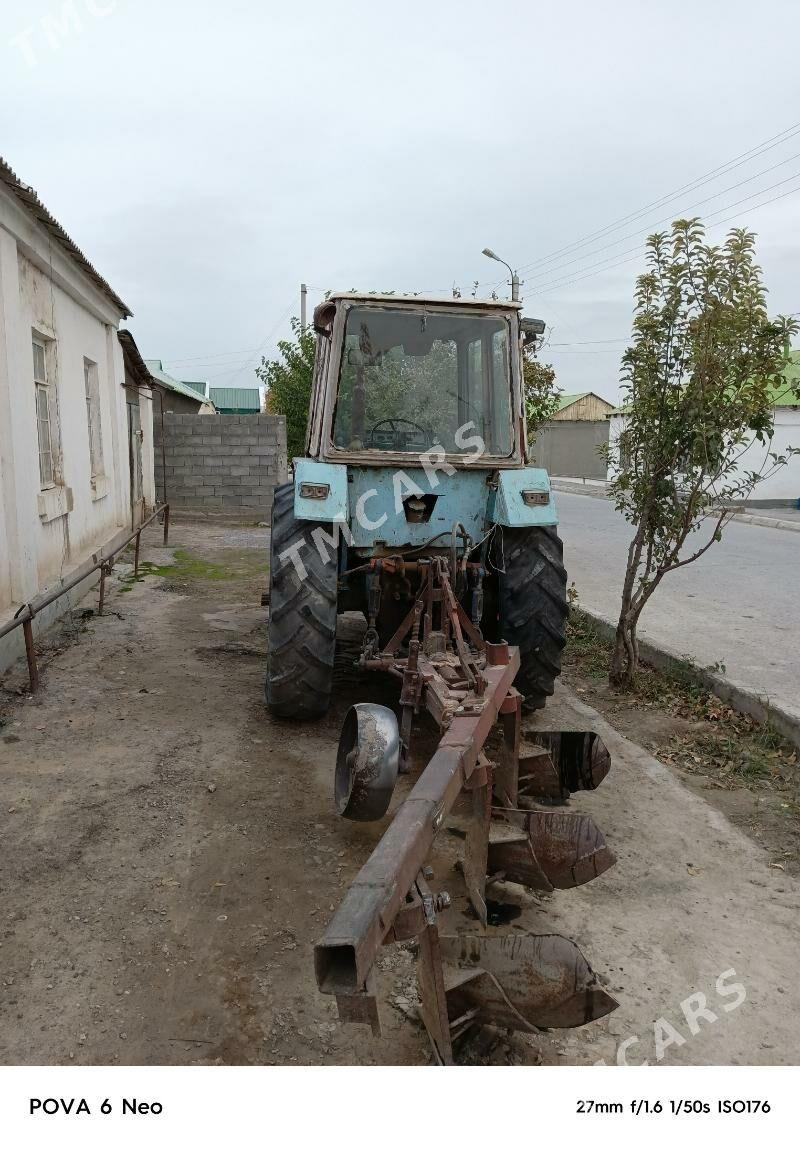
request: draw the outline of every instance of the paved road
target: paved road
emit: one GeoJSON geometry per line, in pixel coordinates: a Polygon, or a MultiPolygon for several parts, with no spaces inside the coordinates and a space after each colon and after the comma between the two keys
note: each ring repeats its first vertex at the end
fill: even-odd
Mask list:
{"type": "MultiPolygon", "coordinates": [[[[769,697],[774,704],[800,716],[800,659],[798,652],[800,593],[800,533],[733,523],[726,528],[723,538],[695,563],[666,576],[642,614],[639,635],[680,654],[689,654],[703,667],[718,662],[725,664],[727,678],[737,685],[769,697]]],[[[615,622],[618,616],[625,561],[633,529],[605,499],[558,492],[557,497],[568,577],[576,583],[582,605],[615,622]]]]}

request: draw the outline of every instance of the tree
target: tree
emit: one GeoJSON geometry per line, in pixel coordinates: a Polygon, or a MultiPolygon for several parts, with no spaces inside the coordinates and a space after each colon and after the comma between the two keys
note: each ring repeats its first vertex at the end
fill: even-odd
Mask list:
{"type": "Polygon", "coordinates": [[[287,437],[287,452],[289,459],[304,454],[306,429],[310,406],[315,350],[315,333],[310,326],[303,333],[300,328],[300,322],[296,317],[290,320],[294,338],[278,341],[279,358],[271,361],[263,357],[261,364],[255,372],[266,385],[265,410],[272,414],[281,414],[286,417],[287,437]]]}
{"type": "Polygon", "coordinates": [[[703,227],[697,219],[674,221],[671,232],[654,234],[647,241],[647,270],[636,282],[632,343],[622,357],[624,429],[606,453],[614,471],[610,489],[617,508],[636,528],[628,553],[619,618],[608,678],[617,686],[631,686],[638,664],[637,626],[642,610],[666,574],[697,560],[719,538],[732,512],[731,501],[747,499],[759,482],[785,464],[798,449],[789,448],[781,456],[769,450],[773,429],[773,408],[776,395],[793,389],[785,378],[789,341],[798,324],[783,317],[768,319],[760,268],[755,263],[754,234],[742,229],[731,230],[722,246],[707,246],[703,227]],[[704,533],[684,555],[684,544],[702,528],[704,533]]]}
{"type": "Polygon", "coordinates": [[[536,359],[534,349],[529,345],[523,349],[523,398],[529,444],[533,442],[538,431],[545,422],[552,418],[558,408],[559,397],[555,390],[555,370],[551,364],[545,364],[536,359]]]}

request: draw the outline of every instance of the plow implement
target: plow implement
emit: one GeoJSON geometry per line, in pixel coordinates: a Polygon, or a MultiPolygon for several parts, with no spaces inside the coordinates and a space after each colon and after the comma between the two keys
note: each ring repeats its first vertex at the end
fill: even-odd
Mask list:
{"type": "MultiPolygon", "coordinates": [[[[341,816],[364,821],[381,819],[388,810],[398,775],[409,769],[413,717],[426,710],[441,731],[439,745],[346,894],[314,952],[318,989],[336,996],[341,1021],[367,1023],[380,1034],[374,964],[383,945],[415,939],[422,1018],[438,1063],[453,1063],[453,1044],[484,1023],[532,1033],[544,1028],[580,1026],[610,1013],[618,1003],[603,989],[577,944],[557,934],[533,934],[516,928],[506,935],[488,926],[487,885],[512,882],[540,894],[575,887],[602,875],[616,859],[591,817],[562,807],[576,790],[593,790],[608,773],[611,760],[596,733],[579,731],[536,732],[530,745],[521,743],[521,696],[514,686],[520,658],[517,647],[486,641],[452,585],[470,586],[465,553],[461,568],[449,557],[436,555],[414,564],[420,585],[410,611],[382,650],[377,647],[374,625],[367,628],[359,665],[387,672],[400,679],[400,722],[389,708],[361,702],[348,711],[340,740],[335,773],[335,802],[341,816]],[[477,928],[454,934],[440,933],[439,921],[452,900],[446,891],[432,891],[429,858],[435,838],[453,812],[462,846],[458,865],[477,928]]],[[[394,556],[383,563],[403,564],[394,556]]]]}

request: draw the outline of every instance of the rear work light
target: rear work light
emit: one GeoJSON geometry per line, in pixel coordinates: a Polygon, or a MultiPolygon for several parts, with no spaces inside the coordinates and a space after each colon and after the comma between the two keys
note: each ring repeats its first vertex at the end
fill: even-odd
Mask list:
{"type": "Polygon", "coordinates": [[[524,503],[529,506],[537,506],[548,505],[550,500],[550,495],[549,491],[533,490],[522,491],[522,498],[524,503]]]}
{"type": "Polygon", "coordinates": [[[299,493],[301,498],[323,500],[327,498],[330,492],[330,486],[326,484],[305,482],[301,482],[299,493]]]}

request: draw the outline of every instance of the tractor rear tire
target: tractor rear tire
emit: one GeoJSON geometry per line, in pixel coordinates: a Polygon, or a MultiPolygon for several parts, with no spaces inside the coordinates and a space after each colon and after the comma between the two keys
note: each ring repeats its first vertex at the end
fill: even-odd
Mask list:
{"type": "Polygon", "coordinates": [[[503,549],[494,555],[500,571],[498,578],[500,637],[520,648],[521,666],[514,685],[524,697],[523,710],[532,711],[542,708],[553,693],[555,681],[561,671],[561,654],[566,642],[566,624],[568,609],[566,588],[567,576],[562,560],[564,547],[554,526],[507,529],[503,531],[503,549]]]}
{"type": "Polygon", "coordinates": [[[311,536],[315,524],[295,519],[294,511],[294,484],[286,483],[274,489],[270,554],[270,605],[268,635],[268,665],[265,690],[267,706],[272,714],[280,718],[306,720],[319,718],[328,711],[333,681],[337,610],[337,565],[334,558],[324,563],[311,536]],[[296,553],[307,574],[302,579],[291,559],[282,562],[279,556],[302,541],[307,544],[296,553]]]}

